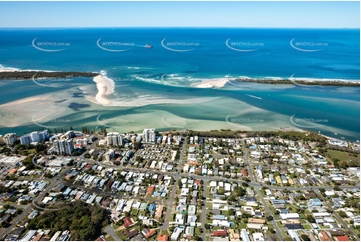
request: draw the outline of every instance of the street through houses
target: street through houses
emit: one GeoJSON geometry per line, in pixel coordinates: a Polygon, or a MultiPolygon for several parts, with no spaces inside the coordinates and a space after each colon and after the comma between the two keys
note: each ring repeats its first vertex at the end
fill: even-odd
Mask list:
{"type": "MultiPolygon", "coordinates": [[[[160,228],[162,230],[168,230],[172,211],[174,204],[174,200],[178,184],[178,182],[180,178],[179,172],[175,172],[177,173],[172,173],[174,181],[172,190],[169,197],[167,201],[167,209],[165,217],[163,224],[160,228]]],[[[182,167],[183,158],[186,147],[186,142],[184,142],[182,146],[182,149],[180,155],[179,161],[177,166],[177,170],[180,171],[182,167]]],[[[167,173],[168,172],[164,173],[167,174],[167,173]]]]}
{"type": "MultiPolygon", "coordinates": [[[[166,210],[162,224],[156,228],[161,231],[169,233],[174,227],[174,223],[171,222],[178,195],[179,183],[182,178],[202,180],[202,188],[198,194],[198,204],[201,208],[198,213],[200,221],[197,221],[197,229],[200,229],[200,236],[203,241],[207,240],[212,235],[210,230],[206,229],[207,219],[207,215],[211,211],[207,211],[207,202],[210,203],[212,199],[209,196],[208,186],[210,182],[223,182],[233,183],[242,186],[245,184],[253,189],[261,204],[264,210],[266,217],[272,217],[268,224],[274,228],[274,230],[281,241],[285,239],[284,233],[288,230],[281,228],[275,219],[274,208],[270,209],[261,189],[271,189],[277,191],[314,191],[320,199],[324,201],[324,206],[333,211],[332,207],[318,190],[321,189],[333,189],[334,187],[330,185],[324,184],[317,186],[299,186],[295,187],[274,185],[259,181],[254,174],[254,169],[260,164],[251,162],[248,149],[246,148],[245,139],[239,139],[242,146],[242,158],[244,161],[244,167],[247,169],[248,179],[226,178],[218,175],[196,174],[182,173],[182,167],[184,164],[184,157],[186,157],[187,145],[186,140],[178,149],[180,152],[177,165],[172,171],[168,171],[145,168],[132,167],[129,165],[114,165],[110,163],[97,161],[90,159],[84,158],[84,154],[76,159],[77,161],[89,164],[95,164],[107,168],[113,168],[114,170],[127,171],[149,174],[149,173],[166,175],[173,178],[172,187],[168,194],[168,198],[163,200],[158,200],[153,197],[138,196],[130,193],[126,195],[115,191],[109,191],[105,189],[100,189],[95,186],[85,186],[79,183],[67,181],[63,179],[73,168],[70,166],[65,166],[60,173],[52,178],[45,178],[41,180],[48,182],[46,188],[35,197],[29,205],[14,205],[25,210],[13,219],[10,226],[2,230],[0,234],[0,239],[2,239],[24,219],[35,208],[38,210],[58,210],[62,207],[54,209],[41,207],[39,203],[50,191],[61,183],[67,187],[87,192],[87,193],[107,197],[113,197],[117,199],[133,199],[145,202],[162,204],[166,210]]],[[[358,238],[356,234],[335,211],[333,214],[337,220],[354,238],[358,238]]],[[[115,233],[114,228],[108,226],[103,230],[113,238],[118,240],[119,236],[115,233]]],[[[302,169],[301,165],[285,165],[281,164],[277,167],[286,168],[302,169]]],[[[19,181],[26,181],[39,180],[39,178],[29,178],[20,176],[16,179],[19,181]]],[[[342,189],[359,189],[358,185],[343,185],[342,189]]],[[[33,158],[33,163],[39,168],[44,169],[44,167],[37,164],[33,158]]],[[[263,168],[270,168],[272,165],[262,165],[263,168]]],[[[95,147],[94,143],[91,147],[95,147]]],[[[218,158],[222,158],[221,154],[218,158]]]]}

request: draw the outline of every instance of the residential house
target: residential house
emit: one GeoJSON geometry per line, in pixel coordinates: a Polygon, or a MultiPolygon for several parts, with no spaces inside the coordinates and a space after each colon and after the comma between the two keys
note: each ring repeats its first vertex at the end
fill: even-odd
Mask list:
{"type": "Polygon", "coordinates": [[[223,230],[218,230],[213,232],[213,236],[216,237],[226,237],[227,235],[227,230],[225,229],[223,230]]]}

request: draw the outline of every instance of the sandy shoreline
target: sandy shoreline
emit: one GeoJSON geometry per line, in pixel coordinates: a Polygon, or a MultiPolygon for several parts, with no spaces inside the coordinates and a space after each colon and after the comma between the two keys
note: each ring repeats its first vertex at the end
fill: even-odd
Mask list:
{"type": "Polygon", "coordinates": [[[106,95],[109,95],[114,93],[114,84],[113,80],[102,75],[99,75],[95,77],[94,76],[93,81],[97,83],[96,84],[98,91],[98,92],[95,97],[96,101],[102,105],[107,105],[111,104],[112,101],[107,98],[106,99],[106,95]]]}
{"type": "Polygon", "coordinates": [[[216,78],[212,79],[208,79],[199,83],[193,84],[192,85],[193,87],[202,88],[213,88],[213,87],[217,88],[221,88],[225,86],[229,80],[228,78],[216,78]]]}
{"type": "Polygon", "coordinates": [[[11,68],[2,68],[0,64],[0,72],[23,72],[27,71],[42,72],[54,72],[56,71],[44,70],[39,70],[27,69],[21,70],[23,69],[11,68]]]}
{"type": "Polygon", "coordinates": [[[0,69],[0,72],[15,72],[19,70],[13,69],[0,69]]]}

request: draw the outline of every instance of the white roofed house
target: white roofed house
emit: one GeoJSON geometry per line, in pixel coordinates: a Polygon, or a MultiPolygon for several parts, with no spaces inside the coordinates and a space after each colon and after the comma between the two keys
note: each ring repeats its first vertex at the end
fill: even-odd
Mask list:
{"type": "Polygon", "coordinates": [[[246,229],[242,229],[241,231],[241,235],[240,233],[242,240],[243,241],[250,241],[249,235],[246,229]]]}
{"type": "Polygon", "coordinates": [[[229,183],[225,183],[224,186],[225,190],[227,191],[231,191],[231,184],[229,183]]]}
{"type": "Polygon", "coordinates": [[[194,205],[189,205],[188,208],[188,213],[187,211],[188,215],[195,215],[196,213],[196,206],[194,205]]]}
{"type": "Polygon", "coordinates": [[[171,236],[171,241],[178,241],[178,240],[180,236],[183,231],[183,227],[176,227],[171,236]]]}
{"type": "Polygon", "coordinates": [[[123,212],[130,212],[131,211],[134,200],[132,199],[128,201],[127,201],[126,205],[123,210],[123,212]]]}
{"type": "Polygon", "coordinates": [[[127,202],[126,200],[122,199],[120,199],[117,205],[116,210],[117,211],[122,211],[123,209],[123,208],[127,202]]]}
{"type": "Polygon", "coordinates": [[[182,214],[176,214],[175,221],[174,223],[176,224],[183,225],[184,223],[184,215],[182,214]]]}
{"type": "Polygon", "coordinates": [[[256,241],[265,241],[265,239],[262,233],[253,233],[252,236],[253,236],[253,240],[256,241]]]}
{"type": "Polygon", "coordinates": [[[300,217],[298,213],[281,213],[279,214],[281,218],[282,219],[286,220],[291,219],[299,219],[299,217],[300,217]]]}
{"type": "Polygon", "coordinates": [[[86,202],[88,204],[92,204],[94,201],[96,197],[96,195],[94,194],[90,196],[89,196],[86,202]]]}

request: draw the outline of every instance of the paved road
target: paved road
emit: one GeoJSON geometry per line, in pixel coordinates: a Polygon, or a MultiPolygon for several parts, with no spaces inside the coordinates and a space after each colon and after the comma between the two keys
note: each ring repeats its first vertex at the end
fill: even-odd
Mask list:
{"type": "Polygon", "coordinates": [[[109,235],[116,241],[121,241],[121,240],[117,235],[114,229],[110,224],[109,226],[108,226],[104,228],[104,232],[105,232],[109,235]]]}
{"type": "MultiPolygon", "coordinates": [[[[190,175],[186,173],[181,173],[165,171],[148,169],[148,168],[125,167],[121,167],[114,165],[104,163],[88,159],[84,159],[84,162],[100,165],[104,167],[112,168],[116,169],[120,169],[124,171],[131,171],[149,173],[168,175],[176,178],[182,176],[186,176],[191,177],[195,179],[200,179],[205,182],[214,181],[226,181],[240,183],[246,182],[239,179],[220,177],[222,176],[208,176],[196,175],[194,174],[190,175]]],[[[260,183],[258,182],[252,181],[247,184],[254,187],[265,187],[270,189],[281,190],[290,190],[294,191],[299,190],[311,190],[317,188],[317,189],[321,188],[328,189],[333,189],[333,186],[320,186],[314,187],[316,186],[296,187],[286,187],[274,186],[260,183]]],[[[344,186],[341,188],[349,188],[351,189],[356,188],[360,188],[360,186],[344,186]]],[[[253,176],[252,171],[250,176],[252,178],[253,176]]]]}
{"type": "MultiPolygon", "coordinates": [[[[120,169],[124,171],[129,171],[149,173],[160,174],[176,177],[186,176],[191,177],[194,179],[200,179],[206,182],[213,181],[226,181],[240,183],[246,182],[241,180],[232,178],[226,178],[219,176],[212,176],[214,177],[197,175],[194,174],[190,175],[186,173],[169,172],[169,171],[165,172],[160,170],[154,170],[142,168],[128,167],[121,167],[114,165],[104,163],[92,160],[84,160],[84,162],[101,165],[102,166],[111,168],[120,169]]],[[[269,185],[257,182],[249,182],[248,185],[255,187],[265,187],[270,189],[281,190],[289,190],[293,191],[300,190],[311,190],[323,188],[327,190],[328,189],[333,189],[333,186],[321,186],[291,187],[284,187],[269,185]]],[[[349,186],[342,186],[342,188],[349,189],[360,188],[360,186],[354,185],[349,186]]],[[[35,180],[39,178],[33,179],[26,177],[18,177],[17,180],[35,180]]],[[[55,178],[48,179],[50,178],[44,178],[41,180],[52,182],[55,178]]]]}
{"type": "MultiPolygon", "coordinates": [[[[251,182],[249,185],[253,186],[258,196],[262,203],[264,208],[269,215],[267,216],[270,216],[270,214],[273,218],[274,216],[266,203],[261,192],[260,193],[260,188],[258,183],[255,183],[255,180],[253,174],[252,166],[248,156],[248,150],[245,145],[244,140],[243,138],[241,141],[244,157],[247,164],[248,170],[248,174],[250,178],[251,182]]],[[[283,237],[280,229],[278,226],[277,222],[274,220],[272,220],[272,223],[275,229],[277,234],[281,241],[283,241],[283,237]]]]}
{"type": "MultiPolygon", "coordinates": [[[[23,205],[19,204],[21,205],[13,203],[11,204],[9,204],[10,205],[16,208],[25,209],[26,209],[28,205],[23,205]]],[[[4,203],[0,202],[0,206],[2,206],[6,205],[9,203],[4,203]]]]}
{"type": "MultiPolygon", "coordinates": [[[[268,217],[270,214],[273,218],[274,217],[274,213],[273,215],[272,213],[266,202],[263,197],[262,193],[261,193],[260,189],[255,189],[255,190],[263,205],[263,206],[268,214],[268,217]]],[[[280,241],[283,241],[283,238],[282,233],[279,227],[278,226],[277,222],[273,219],[272,222],[274,229],[275,227],[276,232],[280,239],[280,241]]]]}
{"type": "Polygon", "coordinates": [[[62,178],[69,172],[71,168],[69,167],[65,168],[60,174],[50,179],[49,185],[46,188],[46,189],[41,192],[38,196],[33,199],[32,203],[37,209],[44,210],[61,210],[59,209],[48,209],[40,207],[36,204],[40,201],[46,196],[44,195],[50,191],[62,182],[62,178]]]}
{"type": "Polygon", "coordinates": [[[75,188],[85,191],[89,193],[94,193],[98,195],[107,196],[118,197],[116,198],[122,199],[126,198],[127,199],[141,199],[145,201],[154,202],[154,199],[147,198],[143,196],[130,196],[122,194],[120,194],[116,192],[107,192],[100,190],[96,188],[92,188],[84,187],[84,185],[79,185],[68,182],[63,182],[64,185],[68,187],[75,188]]]}
{"type": "Polygon", "coordinates": [[[30,203],[24,211],[23,209],[23,212],[12,220],[11,223],[11,225],[9,227],[4,229],[0,234],[0,240],[4,240],[6,235],[14,229],[20,221],[21,221],[31,212],[32,208],[31,204],[30,203]]]}
{"type": "MultiPolygon", "coordinates": [[[[168,202],[166,205],[167,206],[167,210],[165,218],[163,224],[160,228],[162,230],[168,230],[169,226],[170,219],[173,205],[174,205],[174,199],[178,185],[178,182],[180,178],[180,175],[177,173],[172,172],[171,174],[175,180],[171,193],[169,197],[168,202]]],[[[186,141],[184,141],[180,155],[180,157],[179,162],[177,167],[178,171],[180,171],[182,167],[183,157],[186,147],[186,141]]],[[[168,172],[164,173],[167,174],[167,173],[168,172]]]]}
{"type": "MultiPolygon", "coordinates": [[[[203,229],[203,233],[201,235],[203,241],[206,241],[206,230],[205,225],[207,221],[206,218],[206,199],[204,200],[203,201],[202,213],[201,220],[202,225],[201,228],[203,229]]],[[[207,184],[208,183],[203,182],[203,197],[206,198],[208,197],[207,184]]]]}
{"type": "Polygon", "coordinates": [[[35,162],[36,156],[34,156],[32,160],[32,162],[34,165],[35,166],[39,168],[43,169],[46,168],[42,166],[37,164],[36,160],[35,162]]]}
{"type": "Polygon", "coordinates": [[[248,150],[246,147],[244,140],[245,139],[241,139],[241,143],[243,152],[243,158],[246,162],[248,171],[248,176],[249,176],[251,181],[253,182],[255,181],[253,173],[252,166],[251,162],[249,161],[248,150]]]}
{"type": "Polygon", "coordinates": [[[323,205],[327,207],[329,210],[333,211],[332,215],[334,215],[337,220],[338,220],[340,224],[342,224],[345,229],[348,230],[348,234],[351,234],[357,242],[358,240],[359,242],[359,238],[356,234],[347,224],[339,215],[326,200],[323,196],[319,190],[315,190],[315,192],[323,201],[323,205]]]}
{"type": "MultiPolygon", "coordinates": [[[[226,180],[232,182],[238,182],[236,183],[242,182],[242,180],[230,178],[227,178],[219,176],[202,176],[194,174],[190,175],[186,173],[182,173],[178,174],[177,172],[164,171],[158,170],[154,170],[147,168],[126,167],[120,166],[115,165],[84,158],[83,161],[92,164],[96,164],[104,167],[124,170],[124,171],[147,172],[151,172],[157,174],[161,174],[168,175],[173,177],[188,176],[192,177],[195,179],[201,179],[206,182],[213,181],[224,181],[226,180]]],[[[248,173],[251,181],[247,184],[254,187],[263,186],[270,189],[281,190],[290,190],[294,191],[299,190],[312,190],[316,186],[296,187],[286,187],[274,186],[260,183],[255,181],[254,176],[252,171],[252,167],[261,164],[255,164],[251,163],[248,157],[248,151],[246,147],[243,139],[241,139],[241,142],[243,150],[243,157],[247,164],[248,173]]],[[[333,186],[317,186],[316,188],[333,189],[333,186]]],[[[341,188],[360,188],[360,186],[355,185],[353,186],[344,186],[341,188]]],[[[183,145],[181,160],[183,158],[183,154],[185,150],[186,144],[185,142],[183,145]]],[[[177,168],[181,172],[182,163],[180,161],[177,168]]],[[[278,164],[276,165],[265,165],[265,167],[272,166],[284,166],[278,164]]],[[[296,166],[284,165],[288,167],[292,167],[296,168],[301,166],[296,166]]]]}

